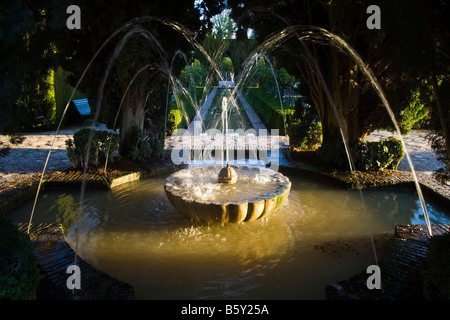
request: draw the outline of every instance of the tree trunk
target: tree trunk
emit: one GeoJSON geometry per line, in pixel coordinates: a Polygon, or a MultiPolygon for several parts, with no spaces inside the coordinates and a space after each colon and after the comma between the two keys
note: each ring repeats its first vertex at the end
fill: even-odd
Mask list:
{"type": "MultiPolygon", "coordinates": [[[[335,140],[343,138],[341,132],[332,127],[340,128],[343,132],[345,138],[350,146],[354,145],[362,136],[359,120],[359,107],[360,100],[359,98],[361,91],[358,81],[358,67],[337,49],[330,46],[329,58],[327,62],[328,66],[325,70],[322,68],[325,80],[328,84],[333,101],[327,103],[327,113],[329,113],[327,125],[331,127],[329,131],[333,133],[337,131],[340,136],[330,136],[335,140]]],[[[334,33],[338,33],[338,24],[334,13],[331,9],[329,12],[330,31],[334,33]]]]}
{"type": "Polygon", "coordinates": [[[126,155],[129,149],[130,144],[137,143],[137,141],[128,141],[134,137],[132,137],[133,133],[136,133],[144,129],[145,112],[145,108],[144,104],[146,96],[146,91],[138,86],[130,89],[125,98],[122,107],[121,115],[120,134],[120,151],[121,155],[126,155]]]}

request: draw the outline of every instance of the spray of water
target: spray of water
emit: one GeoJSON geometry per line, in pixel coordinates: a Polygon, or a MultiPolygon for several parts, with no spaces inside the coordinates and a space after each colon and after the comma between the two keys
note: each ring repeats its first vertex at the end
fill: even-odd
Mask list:
{"type": "MultiPolygon", "coordinates": [[[[383,104],[396,130],[399,134],[402,145],[411,170],[428,230],[429,235],[432,236],[431,225],[427,208],[410,156],[400,132],[400,130],[394,114],[376,78],[371,70],[363,61],[357,52],[347,43],[341,38],[322,28],[305,26],[290,26],[271,36],[260,46],[262,51],[266,52],[275,48],[279,47],[280,43],[292,38],[299,40],[306,64],[312,67],[321,84],[329,103],[332,108],[338,123],[341,136],[344,143],[345,149],[351,172],[354,172],[355,168],[348,143],[347,135],[341,117],[329,91],[316,60],[315,60],[303,41],[312,41],[322,45],[333,46],[345,52],[357,65],[370,82],[383,104]]],[[[378,260],[375,247],[372,229],[370,235],[376,264],[378,265],[378,260]]],[[[363,205],[364,212],[366,212],[366,207],[361,188],[358,188],[363,205]]],[[[367,220],[367,224],[371,230],[370,224],[367,220]]]]}
{"type": "MultiPolygon", "coordinates": [[[[258,49],[254,56],[247,60],[248,67],[262,55],[274,70],[266,54],[275,48],[282,42],[292,38],[298,39],[304,48],[305,57],[314,68],[323,85],[328,100],[333,109],[340,128],[349,161],[350,169],[354,172],[354,164],[349,150],[347,137],[338,112],[316,62],[309,53],[302,41],[311,41],[321,44],[334,46],[340,49],[353,59],[363,73],[368,79],[384,105],[398,133],[401,132],[392,110],[381,88],[372,71],[365,64],[356,51],[340,37],[329,32],[322,28],[302,26],[289,26],[267,39],[258,49]]],[[[202,53],[208,59],[212,71],[208,76],[208,81],[212,81],[213,73],[217,74],[219,78],[223,77],[219,70],[217,58],[221,56],[219,49],[214,56],[210,57],[206,51],[195,39],[195,35],[187,28],[176,22],[153,17],[143,17],[134,19],[115,31],[101,46],[97,51],[82,73],[66,105],[59,123],[42,172],[31,214],[28,229],[29,233],[43,179],[53,146],[70,103],[86,73],[99,54],[110,41],[123,31],[127,31],[115,49],[99,88],[95,120],[97,120],[100,113],[104,87],[112,67],[125,44],[132,35],[137,34],[142,36],[154,45],[161,58],[165,56],[164,50],[152,34],[136,24],[147,21],[157,21],[169,27],[183,35],[187,41],[202,53]]],[[[401,140],[414,180],[430,236],[432,232],[426,204],[410,157],[402,137],[401,140]]],[[[83,195],[85,191],[85,179],[83,179],[79,212],[83,211],[83,195]]],[[[169,81],[176,84],[171,75],[171,70],[161,61],[161,65],[169,69],[169,81]]],[[[276,82],[282,108],[282,100],[277,80],[274,76],[276,82]]],[[[182,88],[183,92],[189,95],[188,89],[182,88]]],[[[286,123],[283,111],[283,120],[286,128],[286,123]]],[[[242,81],[251,72],[247,72],[242,81]]],[[[238,89],[236,85],[234,92],[238,89]]],[[[83,174],[86,175],[86,169],[83,174]]]]}
{"type": "MultiPolygon", "coordinates": [[[[195,39],[195,34],[181,24],[170,20],[151,16],[134,18],[115,31],[107,38],[96,52],[83,71],[70,96],[67,102],[56,130],[41,175],[29,220],[27,232],[29,234],[43,180],[51,154],[55,142],[70,104],[74,95],[89,69],[104,48],[109,43],[121,33],[126,32],[117,45],[107,65],[107,69],[101,82],[99,87],[96,106],[96,112],[94,116],[94,121],[98,120],[101,109],[104,89],[107,80],[114,64],[123,48],[131,36],[138,34],[142,36],[153,44],[160,57],[165,57],[165,51],[151,32],[142,28],[139,23],[150,21],[158,22],[169,27],[183,35],[187,41],[202,53],[210,63],[213,71],[221,77],[219,70],[218,63],[211,58],[206,51],[195,39]]],[[[85,192],[85,187],[86,183],[85,179],[86,173],[86,169],[84,169],[81,189],[80,212],[82,211],[83,196],[85,192]]],[[[224,47],[217,51],[217,56],[220,56],[220,52],[224,50],[224,47]]],[[[208,81],[212,81],[211,73],[208,77],[208,81]]],[[[162,59],[162,65],[168,59],[162,59]]],[[[92,131],[88,140],[92,140],[92,131]]],[[[89,149],[85,156],[89,157],[89,149]]]]}
{"type": "MultiPolygon", "coordinates": [[[[105,173],[107,170],[107,165],[108,163],[112,140],[112,138],[117,123],[118,117],[120,114],[124,100],[131,86],[139,75],[144,71],[148,69],[151,70],[151,69],[155,69],[155,65],[153,64],[147,64],[136,72],[132,79],[129,83],[123,95],[117,111],[115,119],[113,125],[106,154],[106,158],[105,162],[104,171],[105,173]]],[[[147,94],[146,99],[149,98],[147,94]]]]}
{"type": "Polygon", "coordinates": [[[181,51],[177,50],[173,56],[168,74],[167,94],[166,95],[165,115],[164,122],[163,141],[165,141],[167,128],[168,107],[169,106],[170,86],[172,79],[173,66],[175,59],[177,56],[181,56],[183,58],[186,66],[188,63],[186,55],[181,51]]]}
{"type": "MultiPolygon", "coordinates": [[[[428,230],[429,236],[432,236],[432,230],[426,203],[420,185],[419,181],[410,156],[404,141],[402,137],[400,128],[390,105],[380,85],[372,71],[364,62],[356,50],[340,37],[324,29],[315,27],[310,27],[310,29],[305,36],[301,35],[304,31],[304,27],[292,26],[285,31],[294,31],[297,36],[300,35],[299,39],[308,38],[311,34],[311,30],[314,34],[314,36],[319,36],[318,40],[322,40],[329,44],[341,49],[356,63],[370,82],[379,97],[387,112],[400,138],[414,181],[428,230]]],[[[350,155],[348,149],[346,154],[350,155]]],[[[341,129],[343,127],[340,123],[341,129]]]]}
{"type": "Polygon", "coordinates": [[[266,53],[269,50],[265,50],[264,46],[260,46],[243,62],[242,69],[236,80],[236,85],[233,91],[232,98],[234,101],[237,91],[247,79],[252,77],[259,58],[262,57],[269,66],[272,75],[274,80],[278,95],[281,109],[284,129],[284,134],[288,137],[287,129],[286,118],[283,105],[282,96],[279,84],[278,79],[275,73],[275,70],[271,61],[266,53]]]}
{"type": "Polygon", "coordinates": [[[115,31],[100,47],[96,52],[83,71],[70,96],[66,104],[55,132],[53,141],[52,142],[47,156],[44,165],[40,178],[30,217],[28,225],[27,233],[29,234],[35,209],[42,185],[43,180],[50,157],[58,134],[61,128],[64,119],[70,104],[74,95],[85,76],[90,67],[97,57],[107,44],[121,32],[132,26],[132,22],[130,22],[115,31]]]}

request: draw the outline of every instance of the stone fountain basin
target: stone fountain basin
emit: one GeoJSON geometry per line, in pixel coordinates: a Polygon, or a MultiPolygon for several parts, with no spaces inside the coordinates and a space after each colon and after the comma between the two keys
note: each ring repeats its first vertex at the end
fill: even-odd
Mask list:
{"type": "Polygon", "coordinates": [[[267,168],[244,166],[231,166],[236,170],[238,177],[236,184],[230,185],[218,183],[217,178],[222,166],[210,166],[206,167],[184,169],[174,173],[167,178],[164,188],[169,201],[179,212],[195,221],[222,223],[238,223],[252,221],[266,217],[273,213],[285,203],[288,197],[291,186],[289,179],[280,173],[267,168]]]}

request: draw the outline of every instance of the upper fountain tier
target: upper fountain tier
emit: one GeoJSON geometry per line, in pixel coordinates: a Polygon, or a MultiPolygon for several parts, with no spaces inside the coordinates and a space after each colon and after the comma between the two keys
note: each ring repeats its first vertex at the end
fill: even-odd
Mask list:
{"type": "Polygon", "coordinates": [[[232,166],[239,176],[235,184],[224,184],[218,182],[218,175],[223,166],[207,166],[184,169],[170,175],[167,179],[165,185],[165,191],[171,204],[183,214],[194,220],[199,220],[208,222],[231,223],[240,223],[246,221],[251,221],[265,217],[272,213],[284,204],[289,194],[291,186],[289,179],[280,173],[267,168],[244,166],[232,166]]]}

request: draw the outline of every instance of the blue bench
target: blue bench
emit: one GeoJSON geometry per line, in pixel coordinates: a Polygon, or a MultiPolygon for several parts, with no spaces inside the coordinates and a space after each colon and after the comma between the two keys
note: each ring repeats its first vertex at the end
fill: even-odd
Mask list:
{"type": "Polygon", "coordinates": [[[72,101],[75,105],[80,115],[85,116],[86,116],[90,115],[91,111],[91,109],[89,105],[87,97],[83,99],[79,99],[73,100],[72,101]]]}

